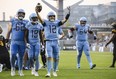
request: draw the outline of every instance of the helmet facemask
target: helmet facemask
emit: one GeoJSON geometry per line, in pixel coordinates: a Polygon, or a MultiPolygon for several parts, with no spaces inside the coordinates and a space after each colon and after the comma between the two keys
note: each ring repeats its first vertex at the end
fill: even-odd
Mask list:
{"type": "Polygon", "coordinates": [[[55,20],[55,16],[56,18],[54,11],[53,13],[52,11],[48,13],[47,18],[49,21],[54,22],[55,20]]]}
{"type": "Polygon", "coordinates": [[[48,15],[49,21],[54,22],[55,20],[55,15],[50,15],[49,17],[48,15]]]}
{"type": "Polygon", "coordinates": [[[87,21],[87,18],[85,17],[81,17],[80,20],[80,24],[81,26],[85,26],[87,21]]]}
{"type": "Polygon", "coordinates": [[[37,24],[38,22],[38,18],[36,17],[31,17],[31,23],[33,24],[37,24]]]}
{"type": "Polygon", "coordinates": [[[82,21],[81,19],[80,24],[81,26],[85,26],[86,25],[86,21],[82,21]]]}

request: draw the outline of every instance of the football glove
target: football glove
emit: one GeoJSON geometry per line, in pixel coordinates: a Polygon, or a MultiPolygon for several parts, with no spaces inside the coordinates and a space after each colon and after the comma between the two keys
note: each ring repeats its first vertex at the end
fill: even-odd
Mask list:
{"type": "Polygon", "coordinates": [[[29,43],[27,43],[26,46],[28,49],[31,49],[31,47],[29,43]]]}

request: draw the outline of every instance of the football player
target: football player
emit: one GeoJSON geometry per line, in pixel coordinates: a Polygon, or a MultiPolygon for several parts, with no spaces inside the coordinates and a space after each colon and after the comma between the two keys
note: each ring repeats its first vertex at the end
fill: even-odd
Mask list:
{"type": "Polygon", "coordinates": [[[39,57],[38,59],[40,52],[40,38],[43,45],[42,36],[42,31],[41,31],[43,27],[38,21],[38,19],[36,13],[32,13],[30,16],[30,21],[26,26],[26,27],[28,31],[28,45],[30,49],[29,48],[28,54],[29,58],[32,71],[32,73],[31,71],[32,75],[39,76],[38,72],[39,66],[39,57]],[[34,65],[35,63],[35,67],[34,69],[34,65]]]}
{"type": "Polygon", "coordinates": [[[25,50],[26,45],[25,42],[25,30],[26,30],[25,26],[27,23],[29,21],[24,19],[25,15],[25,11],[23,9],[19,9],[17,12],[16,17],[12,19],[11,18],[11,22],[8,27],[8,31],[6,37],[7,41],[7,43],[10,37],[11,34],[11,43],[10,47],[11,59],[10,57],[11,65],[11,76],[15,76],[15,63],[16,55],[18,52],[18,62],[19,74],[20,76],[24,76],[22,69],[23,69],[22,66],[23,62],[23,58],[25,50]]]}
{"type": "Polygon", "coordinates": [[[114,22],[111,24],[113,28],[112,33],[113,34],[110,40],[106,43],[105,47],[107,47],[107,45],[108,45],[112,42],[114,47],[113,50],[113,55],[112,66],[111,64],[110,68],[114,68],[115,67],[116,57],[116,22],[114,22]]]}
{"type": "Polygon", "coordinates": [[[0,28],[0,72],[2,72],[3,65],[5,69],[6,66],[6,69],[10,69],[11,68],[10,63],[10,58],[9,53],[6,47],[6,44],[4,36],[2,34],[3,31],[1,25],[0,28]]]}
{"type": "MultiPolygon", "coordinates": [[[[86,17],[81,17],[80,19],[80,23],[78,24],[79,23],[75,24],[75,26],[70,29],[70,32],[74,32],[72,31],[76,30],[76,45],[78,54],[77,57],[77,68],[80,68],[80,62],[83,50],[85,54],[89,63],[90,67],[90,69],[92,69],[96,67],[96,64],[93,64],[90,56],[90,50],[88,40],[88,33],[93,34],[94,34],[92,30],[91,30],[89,25],[85,23],[87,23],[87,21],[86,17]]],[[[94,39],[96,39],[96,36],[94,36],[94,39]]],[[[71,37],[73,36],[71,35],[70,35],[71,37]]]]}
{"type": "MultiPolygon", "coordinates": [[[[42,68],[45,68],[46,66],[46,57],[45,52],[45,48],[42,48],[41,51],[41,59],[43,64],[42,68]]],[[[64,33],[61,27],[59,27],[58,32],[59,36],[59,40],[60,40],[64,37],[64,33]]],[[[47,40],[44,40],[44,44],[46,41],[47,40]]],[[[58,64],[59,62],[59,57],[58,59],[58,64]]],[[[44,34],[43,35],[44,37],[44,34]]],[[[60,50],[59,51],[60,53],[60,50]]],[[[58,70],[58,69],[57,68],[57,70],[58,70]]]]}
{"type": "Polygon", "coordinates": [[[46,47],[47,61],[47,72],[46,77],[50,77],[51,76],[52,62],[52,58],[53,60],[53,64],[54,62],[53,69],[53,76],[57,76],[56,70],[57,68],[57,62],[56,62],[58,58],[59,54],[59,50],[58,37],[58,28],[65,23],[68,19],[70,15],[70,8],[68,8],[69,12],[66,16],[64,20],[61,21],[57,20],[56,21],[56,16],[54,12],[49,12],[47,15],[47,20],[42,20],[39,14],[40,11],[38,10],[40,10],[38,6],[37,5],[35,9],[38,16],[39,21],[40,21],[44,28],[45,37],[46,41],[46,47]]]}

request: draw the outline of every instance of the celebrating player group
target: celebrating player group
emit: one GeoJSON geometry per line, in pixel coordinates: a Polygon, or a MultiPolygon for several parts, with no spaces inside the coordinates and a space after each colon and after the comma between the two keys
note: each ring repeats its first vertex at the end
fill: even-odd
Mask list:
{"type": "MultiPolygon", "coordinates": [[[[42,6],[39,2],[35,7],[35,12],[31,12],[33,13],[29,16],[29,21],[24,19],[26,14],[24,10],[23,9],[19,9],[16,14],[16,17],[12,18],[10,23],[8,26],[8,31],[6,37],[6,43],[9,43],[10,36],[11,36],[10,49],[10,58],[11,72],[11,76],[15,76],[16,74],[16,69],[15,65],[16,59],[18,62],[18,70],[19,76],[24,76],[23,69],[23,64],[24,60],[23,59],[26,47],[28,49],[28,53],[27,51],[29,62],[29,66],[31,70],[31,74],[35,76],[39,76],[38,72],[40,64],[39,63],[39,55],[42,55],[44,67],[46,66],[47,70],[47,72],[45,75],[45,77],[51,77],[51,75],[56,76],[54,77],[58,76],[56,70],[57,72],[59,61],[59,56],[60,50],[58,41],[63,38],[64,34],[61,27],[62,27],[62,25],[66,23],[70,16],[70,7],[66,8],[68,9],[68,12],[63,20],[60,20],[56,19],[56,16],[54,12],[50,11],[47,15],[47,19],[45,20],[42,19],[39,13],[42,11],[42,6]],[[62,35],[60,39],[59,36],[59,35],[62,35]]],[[[79,23],[77,23],[72,27],[68,30],[70,30],[69,38],[73,37],[73,31],[76,31],[76,46],[78,55],[77,56],[77,68],[81,68],[80,62],[82,54],[83,50],[84,52],[90,65],[90,69],[92,69],[96,67],[96,64],[93,64],[90,54],[90,52],[88,40],[88,33],[92,34],[94,37],[95,40],[96,38],[96,36],[87,23],[87,18],[85,17],[81,17],[79,21],[79,23]]]]}

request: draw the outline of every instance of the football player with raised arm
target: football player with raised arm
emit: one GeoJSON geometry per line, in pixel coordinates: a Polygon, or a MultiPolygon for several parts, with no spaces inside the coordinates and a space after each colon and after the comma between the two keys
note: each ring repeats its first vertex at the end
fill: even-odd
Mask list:
{"type": "MultiPolygon", "coordinates": [[[[76,45],[78,54],[77,57],[77,68],[80,68],[80,62],[83,50],[85,54],[90,66],[90,69],[92,69],[96,67],[96,64],[93,64],[90,56],[90,50],[88,40],[88,33],[89,33],[94,35],[94,39],[96,39],[96,37],[93,32],[90,28],[90,27],[87,23],[86,25],[87,21],[86,17],[81,17],[78,25],[78,23],[76,24],[75,25],[75,26],[70,29],[70,32],[74,32],[72,31],[76,30],[76,45]]],[[[72,38],[72,35],[71,36],[72,38]]]]}
{"type": "Polygon", "coordinates": [[[56,61],[58,60],[59,52],[58,36],[59,35],[58,32],[58,28],[65,23],[68,19],[70,15],[70,8],[68,8],[69,12],[66,16],[64,20],[61,21],[57,20],[56,21],[56,16],[54,12],[49,12],[47,15],[47,20],[42,20],[39,14],[40,11],[38,10],[41,8],[39,4],[39,6],[37,5],[35,9],[38,16],[39,21],[40,21],[44,28],[44,32],[46,41],[46,47],[47,61],[47,72],[46,77],[50,77],[51,76],[52,62],[52,58],[53,60],[53,65],[54,63],[53,68],[53,76],[57,76],[56,70],[57,68],[57,62],[56,61]]]}
{"type": "Polygon", "coordinates": [[[22,71],[23,67],[22,69],[23,59],[23,58],[25,50],[26,45],[25,42],[25,30],[26,30],[25,26],[28,22],[29,21],[24,19],[25,15],[25,11],[22,9],[20,9],[17,11],[16,18],[11,19],[11,22],[8,27],[8,31],[6,36],[7,42],[9,39],[11,34],[11,40],[10,51],[10,55],[11,59],[10,57],[11,65],[11,76],[15,76],[15,63],[16,55],[18,52],[18,62],[19,74],[20,76],[24,76],[24,75],[22,71]]]}

